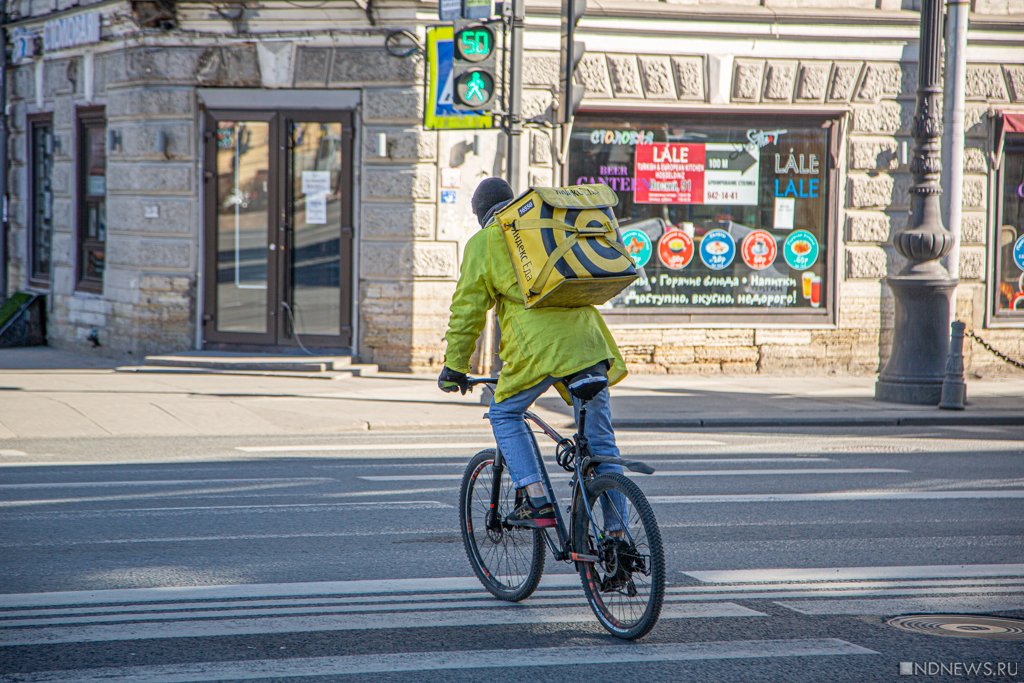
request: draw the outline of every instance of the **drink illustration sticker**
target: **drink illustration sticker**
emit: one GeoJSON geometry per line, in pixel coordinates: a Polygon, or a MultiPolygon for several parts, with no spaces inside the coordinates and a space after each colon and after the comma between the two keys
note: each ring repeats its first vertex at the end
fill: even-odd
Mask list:
{"type": "Polygon", "coordinates": [[[637,229],[627,229],[622,232],[622,237],[624,245],[638,268],[644,267],[648,262],[652,256],[653,248],[651,240],[645,232],[637,229]]]}
{"type": "Polygon", "coordinates": [[[680,270],[686,267],[692,260],[694,253],[694,243],[692,237],[682,230],[668,230],[661,238],[658,245],[658,258],[664,266],[673,270],[680,270]]]}
{"type": "Polygon", "coordinates": [[[788,236],[784,244],[783,253],[786,263],[795,270],[805,270],[813,266],[819,255],[819,245],[813,234],[806,230],[797,230],[788,236]]]}
{"type": "Polygon", "coordinates": [[[773,236],[765,230],[756,230],[746,235],[741,244],[741,256],[744,262],[753,270],[761,270],[772,265],[777,257],[777,245],[773,236]]]}
{"type": "Polygon", "coordinates": [[[717,229],[711,231],[704,235],[700,245],[700,254],[702,262],[711,270],[721,270],[732,264],[736,254],[736,247],[735,242],[731,235],[724,230],[717,229]]]}

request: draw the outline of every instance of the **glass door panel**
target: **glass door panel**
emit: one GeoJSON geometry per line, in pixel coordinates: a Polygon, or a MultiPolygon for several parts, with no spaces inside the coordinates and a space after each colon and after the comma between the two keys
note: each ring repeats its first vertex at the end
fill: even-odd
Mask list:
{"type": "Polygon", "coordinates": [[[215,139],[216,207],[216,275],[215,318],[217,332],[250,333],[268,333],[268,302],[269,258],[272,254],[272,246],[269,241],[270,215],[270,123],[265,121],[222,121],[216,121],[215,139]]]}
{"type": "Polygon", "coordinates": [[[301,335],[337,336],[342,332],[342,259],[341,238],[343,194],[342,184],[343,152],[342,124],[335,122],[313,122],[291,121],[290,125],[291,139],[291,181],[290,224],[292,228],[288,263],[292,332],[301,335]]]}

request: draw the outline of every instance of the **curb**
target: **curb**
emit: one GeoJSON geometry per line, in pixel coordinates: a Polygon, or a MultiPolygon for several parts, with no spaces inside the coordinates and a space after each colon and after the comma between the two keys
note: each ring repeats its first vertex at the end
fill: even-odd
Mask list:
{"type": "Polygon", "coordinates": [[[629,419],[613,420],[613,426],[617,429],[699,428],[792,427],[890,427],[913,426],[1024,426],[1024,415],[1018,414],[1008,415],[984,415],[957,417],[946,415],[927,416],[923,415],[898,417],[818,417],[742,418],[714,418],[675,420],[629,419]]]}

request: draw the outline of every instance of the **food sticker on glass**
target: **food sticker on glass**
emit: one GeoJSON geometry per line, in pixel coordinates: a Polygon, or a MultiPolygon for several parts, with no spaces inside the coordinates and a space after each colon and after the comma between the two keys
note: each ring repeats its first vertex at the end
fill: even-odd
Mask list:
{"type": "Polygon", "coordinates": [[[786,263],[793,269],[803,271],[814,265],[818,257],[819,247],[817,240],[813,234],[806,230],[798,230],[788,236],[784,244],[783,252],[786,263]]]}
{"type": "Polygon", "coordinates": [[[1024,270],[1024,235],[1023,235],[1017,239],[1014,245],[1013,252],[1013,258],[1015,263],[1019,269],[1024,270]]]}
{"type": "Polygon", "coordinates": [[[673,229],[666,232],[661,238],[658,245],[658,257],[662,264],[671,270],[680,270],[686,267],[692,260],[694,253],[694,243],[692,238],[685,232],[673,229]]]}
{"type": "Polygon", "coordinates": [[[772,265],[777,256],[777,245],[774,237],[765,230],[755,230],[748,234],[741,243],[741,256],[744,262],[753,270],[762,270],[772,265]]]}
{"type": "Polygon", "coordinates": [[[645,266],[651,258],[653,250],[651,240],[645,232],[635,229],[627,229],[622,232],[622,237],[624,245],[636,264],[636,267],[641,268],[645,266]]]}
{"type": "Polygon", "coordinates": [[[721,270],[732,264],[736,254],[736,246],[733,238],[726,230],[717,229],[709,232],[703,236],[700,246],[700,254],[702,262],[711,270],[721,270]]]}

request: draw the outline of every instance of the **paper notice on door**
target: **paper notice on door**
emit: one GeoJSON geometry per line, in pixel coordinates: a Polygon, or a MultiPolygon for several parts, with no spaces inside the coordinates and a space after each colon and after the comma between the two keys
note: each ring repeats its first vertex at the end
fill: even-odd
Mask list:
{"type": "Polygon", "coordinates": [[[312,225],[323,224],[327,224],[327,195],[323,193],[318,194],[307,194],[306,198],[305,215],[306,223],[312,225]]]}
{"type": "Polygon", "coordinates": [[[795,198],[791,197],[776,197],[774,209],[774,221],[773,225],[774,229],[792,230],[794,226],[795,202],[795,198]]]}
{"type": "Polygon", "coordinates": [[[302,193],[308,195],[326,194],[330,192],[330,171],[302,171],[301,184],[302,193]]]}

